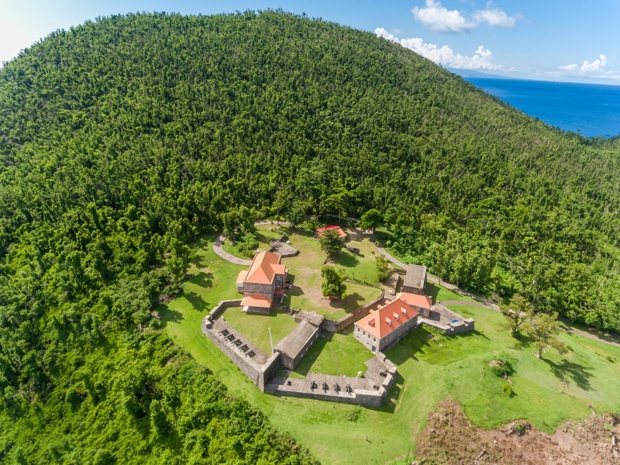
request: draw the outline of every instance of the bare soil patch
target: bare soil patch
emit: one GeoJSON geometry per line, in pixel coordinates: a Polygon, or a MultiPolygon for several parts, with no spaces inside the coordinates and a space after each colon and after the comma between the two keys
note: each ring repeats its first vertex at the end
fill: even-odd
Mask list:
{"type": "Polygon", "coordinates": [[[472,426],[465,416],[460,405],[456,401],[448,400],[440,403],[436,409],[428,415],[428,423],[418,442],[417,455],[421,463],[462,464],[505,464],[536,465],[542,464],[555,465],[603,465],[620,464],[620,454],[613,444],[613,434],[620,436],[619,418],[610,414],[596,415],[582,421],[569,421],[562,424],[552,436],[533,428],[527,421],[514,421],[496,430],[487,431],[472,426]]]}

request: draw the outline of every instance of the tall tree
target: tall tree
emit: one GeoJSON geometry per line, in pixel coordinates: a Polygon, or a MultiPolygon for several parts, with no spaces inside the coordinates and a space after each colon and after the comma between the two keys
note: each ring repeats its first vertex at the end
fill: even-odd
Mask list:
{"type": "Polygon", "coordinates": [[[557,350],[560,354],[564,354],[568,352],[566,344],[556,338],[560,331],[559,325],[557,320],[558,313],[553,314],[537,314],[523,326],[524,331],[534,340],[538,349],[537,358],[542,359],[543,350],[550,346],[557,350]]]}
{"type": "Polygon", "coordinates": [[[376,229],[380,225],[383,220],[383,217],[380,212],[376,209],[370,209],[363,214],[361,218],[360,225],[361,229],[365,231],[370,230],[373,234],[376,229]]]}
{"type": "Polygon", "coordinates": [[[515,294],[507,305],[501,305],[500,310],[505,317],[509,325],[512,337],[517,337],[519,334],[521,326],[534,316],[534,307],[528,300],[519,294],[515,294]]]}
{"type": "Polygon", "coordinates": [[[319,237],[320,245],[321,249],[331,258],[335,257],[342,249],[344,245],[342,240],[339,235],[335,230],[326,230],[321,233],[319,237]]]}
{"type": "Polygon", "coordinates": [[[344,283],[344,277],[338,273],[334,267],[330,266],[323,266],[321,269],[321,274],[323,278],[322,289],[323,295],[327,297],[335,297],[341,300],[346,291],[346,286],[344,283]]]}
{"type": "Polygon", "coordinates": [[[378,280],[381,281],[385,280],[389,276],[391,272],[391,268],[389,263],[385,256],[381,254],[377,253],[375,257],[376,271],[378,280]]]}

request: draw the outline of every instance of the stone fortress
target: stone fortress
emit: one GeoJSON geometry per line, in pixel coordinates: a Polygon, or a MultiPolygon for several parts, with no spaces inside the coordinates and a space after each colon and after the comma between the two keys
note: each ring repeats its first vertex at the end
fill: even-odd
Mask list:
{"type": "Polygon", "coordinates": [[[237,290],[244,295],[243,299],[222,301],[203,319],[202,326],[203,332],[261,391],[272,394],[348,403],[378,408],[385,402],[396,375],[397,367],[382,353],[422,324],[430,325],[450,335],[474,330],[474,320],[465,318],[440,305],[433,305],[430,297],[426,295],[427,289],[426,268],[410,264],[403,278],[399,278],[393,296],[382,295],[338,321],[334,321],[324,316],[303,311],[288,311],[298,324],[290,334],[276,344],[271,355],[267,355],[228,324],[221,316],[226,308],[237,307],[249,313],[269,314],[276,298],[288,289],[286,268],[281,262],[281,251],[291,256],[291,248],[282,247],[282,241],[276,241],[269,252],[261,252],[255,256],[249,270],[240,272],[237,281],[237,290]],[[354,324],[354,337],[376,355],[366,362],[367,370],[362,377],[337,376],[310,372],[302,379],[290,377],[290,372],[294,370],[322,332],[334,333],[354,324]]]}

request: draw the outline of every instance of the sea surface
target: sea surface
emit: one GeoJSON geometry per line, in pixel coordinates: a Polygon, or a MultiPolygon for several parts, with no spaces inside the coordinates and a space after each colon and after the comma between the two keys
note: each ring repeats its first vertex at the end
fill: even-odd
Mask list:
{"type": "Polygon", "coordinates": [[[464,78],[469,82],[508,103],[512,106],[531,116],[538,118],[550,125],[569,131],[578,132],[587,137],[599,136],[606,137],[612,137],[620,134],[620,86],[521,80],[511,79],[477,78],[464,78]]]}

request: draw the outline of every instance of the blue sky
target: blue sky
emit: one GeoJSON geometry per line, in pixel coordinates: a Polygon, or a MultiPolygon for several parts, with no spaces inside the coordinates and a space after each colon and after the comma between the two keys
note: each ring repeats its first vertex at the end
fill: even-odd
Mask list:
{"type": "Polygon", "coordinates": [[[165,11],[189,14],[205,14],[275,8],[316,17],[372,32],[399,43],[446,67],[475,70],[481,72],[535,79],[620,84],[620,0],[596,0],[589,2],[581,0],[496,0],[492,1],[462,0],[327,1],[271,0],[248,1],[238,0],[160,0],[156,1],[134,0],[79,0],[0,0],[0,61],[7,61],[15,57],[20,50],[58,29],[71,27],[98,16],[139,11],[165,11]]]}

